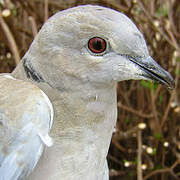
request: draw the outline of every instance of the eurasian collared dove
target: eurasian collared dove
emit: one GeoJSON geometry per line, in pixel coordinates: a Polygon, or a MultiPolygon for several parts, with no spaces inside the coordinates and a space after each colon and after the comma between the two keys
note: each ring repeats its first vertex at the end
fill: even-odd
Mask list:
{"type": "Polygon", "coordinates": [[[149,55],[145,41],[141,33],[128,17],[114,10],[108,8],[97,6],[85,5],[62,11],[51,17],[44,25],[38,34],[27,52],[15,70],[10,74],[2,74],[0,78],[0,180],[11,180],[24,179],[37,180],[41,179],[46,180],[109,180],[106,158],[117,116],[116,101],[116,82],[131,79],[139,79],[154,80],[170,87],[174,87],[174,82],[170,74],[160,67],[149,55]]]}

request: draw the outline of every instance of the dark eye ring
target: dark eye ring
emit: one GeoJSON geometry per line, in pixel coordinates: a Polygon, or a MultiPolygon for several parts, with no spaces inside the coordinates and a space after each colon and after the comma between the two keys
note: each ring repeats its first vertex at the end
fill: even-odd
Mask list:
{"type": "Polygon", "coordinates": [[[103,39],[99,37],[95,37],[91,38],[88,42],[88,47],[90,51],[96,54],[98,54],[102,53],[106,50],[107,44],[106,46],[106,41],[103,39]]]}

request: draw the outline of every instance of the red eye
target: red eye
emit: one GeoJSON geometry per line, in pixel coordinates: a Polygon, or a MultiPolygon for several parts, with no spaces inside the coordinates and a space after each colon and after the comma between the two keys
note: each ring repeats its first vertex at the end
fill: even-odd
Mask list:
{"type": "Polygon", "coordinates": [[[90,39],[88,43],[88,47],[92,52],[97,54],[100,53],[104,52],[106,49],[106,41],[103,39],[99,37],[94,37],[90,39]]]}

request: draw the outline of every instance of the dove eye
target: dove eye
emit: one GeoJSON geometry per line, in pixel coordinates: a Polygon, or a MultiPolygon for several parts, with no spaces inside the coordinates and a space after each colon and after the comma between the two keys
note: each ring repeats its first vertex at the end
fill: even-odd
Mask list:
{"type": "Polygon", "coordinates": [[[103,39],[99,37],[95,37],[91,38],[88,42],[88,47],[90,51],[96,54],[98,54],[103,53],[106,49],[106,45],[107,47],[106,43],[107,42],[103,39]]]}

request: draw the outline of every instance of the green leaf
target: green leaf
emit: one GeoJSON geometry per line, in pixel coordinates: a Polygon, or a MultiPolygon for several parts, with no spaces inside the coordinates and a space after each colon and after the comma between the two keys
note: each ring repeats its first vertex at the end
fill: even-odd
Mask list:
{"type": "Polygon", "coordinates": [[[159,116],[162,116],[162,112],[160,110],[159,112],[159,116]]]}
{"type": "Polygon", "coordinates": [[[133,162],[134,165],[137,165],[138,159],[136,156],[133,162]]]}
{"type": "Polygon", "coordinates": [[[157,16],[161,17],[159,16],[165,16],[166,17],[168,13],[167,8],[167,6],[166,5],[162,5],[164,6],[161,6],[157,9],[156,14],[157,12],[157,16]]]}
{"type": "Polygon", "coordinates": [[[12,12],[13,16],[17,16],[17,9],[12,9],[12,12]]]}
{"type": "Polygon", "coordinates": [[[155,155],[157,151],[156,148],[153,148],[152,156],[153,155],[155,155]]]}
{"type": "Polygon", "coordinates": [[[123,159],[123,163],[127,162],[127,160],[125,159],[123,159]]]}
{"type": "Polygon", "coordinates": [[[177,62],[180,62],[180,58],[178,56],[176,59],[177,62]]]}
{"type": "Polygon", "coordinates": [[[162,137],[163,136],[159,133],[155,133],[154,136],[157,140],[161,141],[162,137]]]}
{"type": "Polygon", "coordinates": [[[128,125],[129,121],[128,117],[127,116],[125,119],[125,123],[127,123],[128,125]]]}
{"type": "Polygon", "coordinates": [[[153,90],[155,91],[157,89],[158,85],[157,83],[153,83],[152,86],[153,84],[153,90]]]}
{"type": "Polygon", "coordinates": [[[150,82],[152,81],[147,81],[141,80],[140,82],[141,86],[142,86],[150,90],[156,90],[158,85],[155,83],[150,82]]]}
{"type": "Polygon", "coordinates": [[[160,92],[159,97],[159,105],[163,104],[162,103],[163,98],[162,93],[163,92],[160,92]]]}
{"type": "Polygon", "coordinates": [[[130,172],[129,171],[128,176],[133,177],[134,176],[134,172],[130,172]]]}
{"type": "Polygon", "coordinates": [[[164,5],[163,8],[163,16],[167,16],[168,12],[167,11],[167,6],[164,5]]]}
{"type": "Polygon", "coordinates": [[[174,73],[176,75],[180,75],[180,70],[175,70],[174,73]]]}
{"type": "Polygon", "coordinates": [[[154,168],[157,169],[162,169],[162,166],[160,165],[158,165],[154,168]]]}
{"type": "Polygon", "coordinates": [[[140,80],[140,84],[144,87],[150,90],[152,89],[152,87],[151,82],[142,80],[141,82],[140,80]]]}
{"type": "Polygon", "coordinates": [[[157,12],[156,12],[158,16],[161,16],[162,13],[161,12],[162,10],[160,6],[157,10],[157,12]]]}

